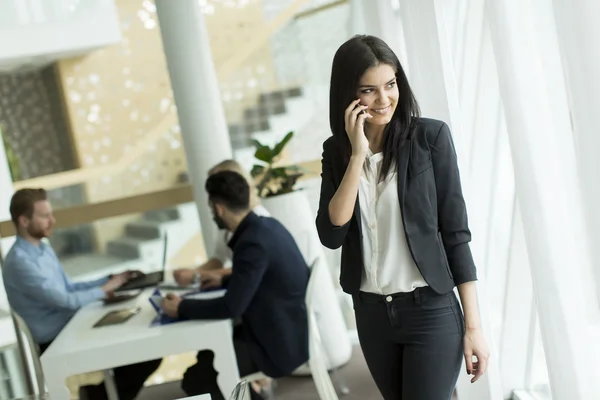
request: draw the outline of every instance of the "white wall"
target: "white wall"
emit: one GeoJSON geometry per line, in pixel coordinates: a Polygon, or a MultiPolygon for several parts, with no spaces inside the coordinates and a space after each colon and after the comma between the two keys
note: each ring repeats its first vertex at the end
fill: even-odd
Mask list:
{"type": "Polygon", "coordinates": [[[0,71],[36,64],[46,64],[58,59],[88,51],[92,49],[120,42],[121,37],[119,24],[113,0],[82,0],[77,2],[60,0],[5,0],[0,3],[0,71]]]}

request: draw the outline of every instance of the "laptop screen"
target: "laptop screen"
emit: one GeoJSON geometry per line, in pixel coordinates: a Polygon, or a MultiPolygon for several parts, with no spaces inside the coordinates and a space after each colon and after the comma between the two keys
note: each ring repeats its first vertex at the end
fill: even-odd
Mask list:
{"type": "Polygon", "coordinates": [[[168,240],[168,234],[166,233],[164,234],[163,243],[163,254],[162,265],[162,269],[163,277],[166,270],[167,260],[168,240]]]}

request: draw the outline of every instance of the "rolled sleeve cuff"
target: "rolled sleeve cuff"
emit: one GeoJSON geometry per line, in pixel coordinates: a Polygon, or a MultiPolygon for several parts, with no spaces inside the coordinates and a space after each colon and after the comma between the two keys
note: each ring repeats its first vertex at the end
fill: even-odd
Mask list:
{"type": "Polygon", "coordinates": [[[339,248],[342,244],[349,230],[352,218],[345,224],[340,226],[334,225],[331,221],[328,210],[327,212],[318,213],[316,222],[318,234],[322,244],[331,249],[339,248]]]}
{"type": "Polygon", "coordinates": [[[105,298],[106,296],[102,288],[98,287],[91,290],[91,294],[94,299],[95,300],[99,300],[105,298]]]}
{"type": "Polygon", "coordinates": [[[477,270],[468,244],[464,243],[454,248],[448,260],[453,276],[455,285],[460,285],[460,284],[477,280],[477,270]]]}
{"type": "Polygon", "coordinates": [[[193,314],[194,304],[194,302],[188,299],[184,299],[179,303],[178,310],[178,315],[180,319],[191,319],[191,315],[193,314]]]}

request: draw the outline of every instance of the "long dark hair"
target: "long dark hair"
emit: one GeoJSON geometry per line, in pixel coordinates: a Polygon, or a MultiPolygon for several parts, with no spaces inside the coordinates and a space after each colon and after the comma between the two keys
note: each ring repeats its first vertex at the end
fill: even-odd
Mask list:
{"type": "Polygon", "coordinates": [[[333,60],[330,88],[330,126],[344,158],[347,162],[351,154],[351,145],[345,130],[345,121],[344,112],[351,102],[357,98],[358,85],[362,76],[368,69],[381,64],[386,64],[394,67],[399,95],[398,104],[391,120],[385,128],[382,144],[383,161],[381,170],[380,179],[388,174],[391,167],[396,165],[397,157],[402,147],[414,135],[414,126],[420,115],[419,106],[409,84],[405,73],[396,55],[384,41],[376,37],[367,35],[356,35],[344,43],[337,51],[333,60]]]}

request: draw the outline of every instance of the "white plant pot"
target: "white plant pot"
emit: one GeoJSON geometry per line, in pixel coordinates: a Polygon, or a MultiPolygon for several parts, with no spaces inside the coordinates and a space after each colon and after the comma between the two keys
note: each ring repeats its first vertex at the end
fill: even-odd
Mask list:
{"type": "MultiPolygon", "coordinates": [[[[327,263],[323,248],[319,240],[315,224],[315,216],[303,191],[299,191],[262,199],[263,206],[269,211],[272,216],[283,224],[295,239],[308,265],[316,261],[320,263],[327,263]]],[[[336,368],[348,362],[351,356],[352,347],[336,293],[335,287],[330,274],[323,274],[316,283],[315,296],[315,311],[317,315],[317,321],[324,347],[327,352],[329,368],[336,368]]],[[[330,271],[329,264],[321,270],[330,271]]]]}

